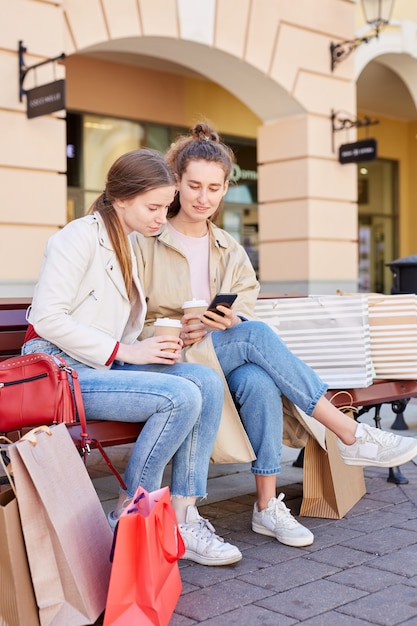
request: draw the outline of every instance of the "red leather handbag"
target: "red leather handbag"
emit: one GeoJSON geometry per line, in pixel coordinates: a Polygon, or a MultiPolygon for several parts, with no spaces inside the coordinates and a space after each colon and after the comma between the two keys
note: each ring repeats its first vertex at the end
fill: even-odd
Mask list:
{"type": "Polygon", "coordinates": [[[77,371],[69,367],[64,358],[43,353],[33,353],[28,355],[9,358],[0,363],[0,433],[8,433],[38,426],[63,423],[70,424],[79,421],[81,425],[80,446],[85,462],[91,445],[98,449],[109,467],[116,477],[122,489],[126,489],[124,481],[114,466],[98,440],[89,438],[83,401],[77,371]],[[72,378],[72,390],[70,383],[72,378]]]}
{"type": "Polygon", "coordinates": [[[8,432],[42,424],[49,425],[60,423],[73,423],[77,421],[76,407],[68,376],[72,377],[80,420],[85,419],[77,372],[71,369],[62,357],[55,357],[42,353],[34,353],[24,356],[12,357],[0,363],[0,432],[8,432]]]}

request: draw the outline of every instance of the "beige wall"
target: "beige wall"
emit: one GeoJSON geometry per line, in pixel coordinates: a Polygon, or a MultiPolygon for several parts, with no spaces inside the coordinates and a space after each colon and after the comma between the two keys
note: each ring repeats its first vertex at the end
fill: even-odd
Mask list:
{"type": "MultiPolygon", "coordinates": [[[[350,168],[340,168],[331,150],[330,109],[356,106],[352,61],[345,62],[336,76],[330,72],[329,41],[353,37],[355,2],[348,0],[321,0],[321,11],[312,11],[312,1],[283,2],[279,0],[96,0],[80,1],[4,0],[0,5],[0,22],[9,26],[0,32],[0,73],[4,87],[0,96],[0,129],[4,138],[0,152],[1,211],[0,224],[2,239],[7,237],[7,245],[0,246],[0,293],[25,291],[37,275],[41,259],[40,252],[48,235],[62,225],[65,211],[65,126],[61,113],[27,121],[24,104],[18,102],[16,71],[17,58],[16,43],[21,38],[29,50],[25,61],[30,64],[64,52],[68,55],[68,106],[103,113],[190,125],[204,113],[223,132],[241,135],[258,136],[262,280],[267,288],[284,286],[309,291],[333,291],[335,287],[353,289],[356,279],[356,243],[352,234],[356,182],[350,168]],[[133,54],[180,65],[187,70],[182,78],[144,68],[120,67],[120,56],[133,54]],[[103,52],[115,55],[108,67],[86,56],[103,52]],[[322,219],[337,214],[339,228],[317,228],[322,219]],[[11,271],[6,261],[10,251],[20,249],[19,261],[11,271]],[[10,173],[19,191],[7,184],[10,173]]],[[[47,65],[35,73],[39,85],[64,75],[66,69],[47,65]]],[[[24,86],[34,84],[33,71],[24,86]]]]}
{"type": "Polygon", "coordinates": [[[89,57],[84,55],[75,55],[68,58],[65,63],[68,93],[67,108],[72,111],[90,112],[135,120],[150,121],[157,123],[189,127],[202,118],[210,119],[221,132],[240,136],[256,138],[257,129],[261,122],[246,106],[226,90],[206,80],[112,62],[89,57]]]}
{"type": "MultiPolygon", "coordinates": [[[[0,95],[0,284],[4,295],[23,295],[30,291],[38,272],[46,238],[55,231],[57,226],[65,224],[66,214],[66,162],[65,158],[66,130],[62,113],[30,120],[26,119],[26,101],[19,102],[18,89],[18,40],[22,39],[29,51],[24,58],[26,65],[37,63],[47,57],[55,57],[63,51],[62,22],[62,13],[59,2],[42,2],[15,0],[0,2],[0,72],[2,87],[0,95]]],[[[45,66],[28,74],[24,83],[24,88],[29,88],[45,83],[64,76],[64,70],[57,67],[54,77],[52,66],[45,66]]]]}

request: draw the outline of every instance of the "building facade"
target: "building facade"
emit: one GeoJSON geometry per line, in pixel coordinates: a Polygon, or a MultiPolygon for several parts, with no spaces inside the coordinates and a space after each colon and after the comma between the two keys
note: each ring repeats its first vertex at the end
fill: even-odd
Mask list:
{"type": "Polygon", "coordinates": [[[390,274],[385,262],[416,252],[415,232],[417,103],[417,11],[412,0],[396,0],[391,24],[377,38],[361,46],[331,70],[330,43],[350,40],[367,32],[360,6],[355,0],[317,0],[321,10],[312,10],[312,0],[0,0],[0,73],[3,88],[0,93],[0,296],[32,295],[47,238],[70,219],[82,214],[102,187],[109,164],[124,151],[145,145],[164,151],[174,137],[203,119],[211,123],[234,149],[237,157],[235,180],[227,199],[222,225],[244,243],[258,272],[263,291],[318,293],[365,290],[389,291],[390,274]],[[19,41],[26,51],[20,57],[26,69],[65,53],[65,60],[43,64],[26,72],[23,83],[25,90],[66,78],[66,110],[27,119],[27,94],[19,97],[19,41]],[[338,163],[339,146],[369,136],[376,138],[379,158],[369,163],[338,163]],[[359,129],[342,121],[366,118],[379,122],[359,129]]]}

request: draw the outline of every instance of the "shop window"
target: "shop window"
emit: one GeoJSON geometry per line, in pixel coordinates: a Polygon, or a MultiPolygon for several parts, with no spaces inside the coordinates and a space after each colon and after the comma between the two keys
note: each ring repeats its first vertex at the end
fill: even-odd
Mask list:
{"type": "MultiPolygon", "coordinates": [[[[68,221],[83,216],[95,199],[103,191],[106,173],[113,162],[123,153],[142,147],[147,147],[164,153],[179,136],[189,133],[188,129],[167,126],[145,122],[139,122],[91,114],[67,113],[67,162],[68,184],[67,216],[68,221]]],[[[231,147],[236,157],[236,163],[233,169],[229,189],[225,197],[224,210],[217,222],[219,226],[225,229],[240,243],[244,246],[257,273],[258,271],[258,234],[256,142],[251,139],[228,137],[222,139],[231,147]]]]}

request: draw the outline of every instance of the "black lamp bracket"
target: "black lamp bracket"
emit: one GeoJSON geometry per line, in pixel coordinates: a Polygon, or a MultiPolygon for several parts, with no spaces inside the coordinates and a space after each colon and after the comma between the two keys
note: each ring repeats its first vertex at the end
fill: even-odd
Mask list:
{"type": "Polygon", "coordinates": [[[22,44],[24,43],[19,39],[19,46],[18,50],[19,58],[19,101],[22,102],[23,95],[26,94],[26,90],[23,87],[23,83],[26,76],[29,71],[37,68],[46,64],[55,62],[60,60],[64,60],[66,57],[65,53],[63,53],[57,57],[51,58],[30,66],[26,66],[24,60],[24,55],[27,51],[27,48],[22,44]]]}
{"type": "Polygon", "coordinates": [[[379,33],[381,26],[377,25],[373,31],[372,31],[364,37],[360,38],[356,38],[352,40],[347,40],[336,44],[332,42],[330,43],[331,61],[331,70],[333,73],[336,64],[342,61],[348,57],[353,50],[363,43],[368,43],[371,39],[379,37],[379,33]]]}
{"type": "Polygon", "coordinates": [[[368,126],[379,124],[379,120],[372,120],[369,116],[365,116],[361,119],[356,117],[345,117],[342,112],[335,112],[333,109],[331,113],[332,133],[332,148],[334,153],[334,133],[343,130],[347,130],[353,128],[370,127],[368,126]]]}

